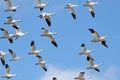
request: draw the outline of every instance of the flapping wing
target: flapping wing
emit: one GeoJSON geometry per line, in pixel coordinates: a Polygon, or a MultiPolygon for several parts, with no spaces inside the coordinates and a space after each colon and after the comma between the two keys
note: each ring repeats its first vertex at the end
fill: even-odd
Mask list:
{"type": "Polygon", "coordinates": [[[87,6],[89,7],[89,10],[93,18],[94,16],[95,18],[95,14],[94,9],[92,5],[87,6]]]}
{"type": "Polygon", "coordinates": [[[12,24],[12,27],[16,29],[16,32],[21,32],[20,27],[15,24],[12,24]]]}
{"type": "Polygon", "coordinates": [[[12,58],[16,58],[16,56],[15,52],[13,52],[10,48],[9,51],[12,56],[12,58]]]}
{"type": "Polygon", "coordinates": [[[3,67],[5,64],[5,60],[4,55],[0,55],[2,56],[0,57],[3,67]]]}
{"type": "Polygon", "coordinates": [[[45,16],[46,23],[47,21],[48,26],[52,26],[51,25],[50,17],[48,15],[46,18],[45,16]]]}
{"type": "Polygon", "coordinates": [[[42,28],[43,33],[46,34],[50,32],[45,28],[42,28]]]}
{"type": "Polygon", "coordinates": [[[53,45],[56,47],[57,47],[57,44],[55,40],[52,35],[49,35],[48,37],[53,45]]]}
{"type": "Polygon", "coordinates": [[[10,69],[8,64],[5,65],[6,70],[6,74],[10,74],[10,69]]]}
{"type": "Polygon", "coordinates": [[[8,36],[9,35],[8,31],[2,28],[0,28],[1,32],[2,30],[4,34],[4,36],[8,36]]]}
{"type": "Polygon", "coordinates": [[[38,57],[39,61],[40,64],[42,68],[46,71],[47,71],[46,65],[43,63],[42,62],[43,60],[41,56],[37,55],[36,57],[38,57]]]}
{"type": "Polygon", "coordinates": [[[41,4],[42,3],[41,0],[36,0],[38,4],[41,4]]]}
{"type": "Polygon", "coordinates": [[[12,7],[11,1],[9,0],[5,0],[8,7],[12,7]]]}
{"type": "Polygon", "coordinates": [[[34,41],[31,42],[31,47],[32,51],[35,51],[36,49],[34,41]]]}
{"type": "Polygon", "coordinates": [[[90,66],[93,66],[94,64],[92,59],[88,56],[87,55],[87,60],[90,66]]]}
{"type": "Polygon", "coordinates": [[[93,36],[95,38],[93,39],[100,38],[100,35],[97,33],[99,32],[97,32],[93,29],[89,28],[89,30],[93,36]]]}
{"type": "Polygon", "coordinates": [[[13,20],[14,19],[10,16],[8,16],[7,19],[8,22],[13,20]]]}
{"type": "Polygon", "coordinates": [[[82,46],[81,47],[83,51],[87,51],[87,49],[84,43],[80,45],[82,46]]]}

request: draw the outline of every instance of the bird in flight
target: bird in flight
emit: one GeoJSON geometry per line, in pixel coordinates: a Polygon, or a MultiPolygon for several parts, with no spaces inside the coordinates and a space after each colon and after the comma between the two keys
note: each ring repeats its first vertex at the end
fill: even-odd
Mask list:
{"type": "Polygon", "coordinates": [[[93,37],[93,41],[92,39],[91,42],[99,42],[107,48],[108,48],[108,45],[106,43],[106,38],[108,38],[108,36],[100,36],[98,32],[97,32],[93,29],[89,28],[89,30],[91,33],[93,37]]]}

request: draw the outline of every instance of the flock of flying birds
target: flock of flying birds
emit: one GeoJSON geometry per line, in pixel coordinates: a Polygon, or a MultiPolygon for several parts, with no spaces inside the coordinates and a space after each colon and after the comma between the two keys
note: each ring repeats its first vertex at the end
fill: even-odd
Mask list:
{"type": "MultiPolygon", "coordinates": [[[[28,34],[28,32],[23,32],[21,31],[21,27],[16,24],[18,22],[22,22],[22,20],[17,20],[13,19],[10,15],[9,17],[8,15],[7,20],[4,24],[11,25],[16,31],[16,33],[14,34],[10,34],[6,29],[2,28],[0,28],[0,29],[3,33],[3,35],[4,36],[0,37],[2,39],[8,39],[11,44],[13,43],[13,38],[17,39],[18,38],[28,34]]],[[[84,43],[82,44],[81,45],[82,52],[78,54],[83,55],[81,54],[86,55],[87,60],[89,64],[89,67],[86,69],[93,69],[99,72],[100,71],[98,67],[102,65],[103,64],[94,64],[94,59],[90,54],[90,53],[96,51],[94,50],[88,50],[85,44],[84,43]]],[[[34,40],[33,42],[32,40],[30,44],[31,48],[31,52],[27,53],[30,55],[35,55],[38,59],[38,63],[35,64],[37,65],[41,65],[42,69],[43,68],[46,72],[47,70],[45,63],[48,61],[45,61],[41,58],[43,57],[39,55],[40,52],[44,52],[44,50],[37,50],[35,44],[34,40]]],[[[89,28],[88,30],[90,31],[93,37],[94,38],[90,41],[93,42],[99,42],[104,46],[107,48],[108,48],[108,44],[107,46],[106,41],[107,36],[100,36],[98,32],[93,29],[89,28]]],[[[5,54],[8,54],[1,51],[0,52],[0,57],[3,67],[4,65],[6,70],[5,75],[2,76],[2,78],[6,78],[8,79],[14,76],[16,76],[16,74],[12,74],[10,73],[10,69],[9,65],[5,63],[5,54]]],[[[44,33],[39,36],[41,36],[48,37],[50,41],[53,45],[53,46],[58,47],[58,45],[54,38],[52,37],[57,33],[53,32],[47,31],[49,30],[45,28],[41,28],[43,32],[44,33]]],[[[99,3],[97,2],[93,2],[90,0],[89,0],[82,6],[87,6],[89,10],[92,17],[94,18],[95,16],[94,7],[92,6],[99,3]]],[[[51,26],[51,19],[50,21],[51,16],[55,15],[55,13],[43,13],[38,16],[38,17],[43,18],[44,18],[46,22],[49,27],[51,26]]],[[[11,0],[5,0],[7,6],[7,10],[6,8],[5,12],[14,12],[21,6],[13,6],[11,2],[11,0]]],[[[68,3],[64,8],[69,10],[73,19],[76,19],[76,14],[74,10],[74,7],[76,7],[79,5],[73,5],[75,4],[68,3]]],[[[33,8],[40,9],[41,12],[44,8],[48,3],[49,2],[44,3],[43,4],[41,0],[35,0],[37,1],[37,5],[33,8]]],[[[8,50],[12,57],[13,58],[9,60],[11,61],[15,61],[23,58],[18,56],[17,56],[15,52],[12,50],[10,49],[8,50]]],[[[85,72],[80,72],[79,76],[74,78],[74,79],[83,80],[84,80],[89,77],[86,77],[84,76],[85,72]]],[[[53,77],[53,80],[57,80],[57,78],[55,77],[53,77]]]]}

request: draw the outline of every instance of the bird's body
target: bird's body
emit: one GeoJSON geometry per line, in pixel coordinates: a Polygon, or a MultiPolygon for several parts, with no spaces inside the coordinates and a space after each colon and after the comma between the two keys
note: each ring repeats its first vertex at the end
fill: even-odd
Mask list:
{"type": "Polygon", "coordinates": [[[49,26],[51,26],[51,22],[50,17],[56,14],[54,13],[47,13],[45,12],[41,14],[37,17],[44,18],[45,18],[46,22],[48,25],[49,26]]]}
{"type": "Polygon", "coordinates": [[[13,6],[10,0],[5,0],[8,8],[4,11],[7,12],[13,11],[12,12],[16,11],[17,8],[20,8],[20,6],[13,6]]]}
{"type": "Polygon", "coordinates": [[[10,72],[10,68],[8,64],[6,64],[5,67],[6,70],[5,75],[2,76],[2,78],[7,78],[8,79],[12,77],[16,76],[16,74],[11,74],[10,72]]]}
{"type": "Polygon", "coordinates": [[[13,58],[9,60],[12,61],[16,61],[21,59],[23,57],[16,56],[16,54],[17,53],[13,52],[10,48],[9,51],[12,57],[13,58]]]}
{"type": "Polygon", "coordinates": [[[90,41],[93,42],[99,42],[107,48],[108,48],[107,43],[106,45],[106,40],[107,36],[101,36],[97,33],[99,32],[97,32],[93,29],[89,28],[89,30],[91,33],[93,37],[94,38],[90,41]]]}
{"type": "Polygon", "coordinates": [[[37,56],[39,55],[35,56],[38,57],[39,60],[37,64],[36,62],[36,65],[41,65],[42,69],[43,68],[46,72],[47,70],[45,63],[48,61],[44,61],[41,56],[37,56]]]}
{"type": "Polygon", "coordinates": [[[94,19],[95,15],[95,14],[93,5],[98,4],[98,2],[86,1],[86,3],[82,6],[87,6],[88,7],[91,14],[94,19]]]}
{"type": "Polygon", "coordinates": [[[40,0],[36,0],[37,2],[37,4],[34,8],[40,9],[41,12],[47,4],[48,4],[48,2],[46,3],[42,3],[42,1],[40,0]]]}
{"type": "Polygon", "coordinates": [[[52,36],[53,35],[57,34],[55,33],[49,32],[46,28],[42,28],[43,34],[39,36],[45,36],[49,38],[52,44],[56,47],[57,47],[57,44],[55,40],[52,36]]]}
{"type": "Polygon", "coordinates": [[[3,67],[5,64],[5,55],[5,54],[7,54],[2,51],[0,51],[0,57],[3,67]]]}
{"type": "Polygon", "coordinates": [[[18,22],[23,22],[21,20],[17,20],[13,19],[10,15],[9,17],[8,15],[7,20],[4,24],[14,24],[18,22]]]}
{"type": "Polygon", "coordinates": [[[74,9],[74,7],[77,7],[79,5],[74,5],[69,3],[69,5],[68,3],[65,7],[65,9],[69,9],[70,12],[73,18],[76,19],[76,15],[74,9]]]}
{"type": "Polygon", "coordinates": [[[89,57],[87,57],[87,60],[89,64],[89,68],[88,66],[87,69],[93,69],[99,72],[100,72],[99,68],[97,68],[103,64],[94,64],[92,59],[89,57]]]}
{"type": "Polygon", "coordinates": [[[82,44],[81,45],[82,52],[79,53],[81,56],[82,54],[88,56],[93,60],[94,60],[90,54],[90,53],[96,51],[94,50],[87,50],[87,48],[84,43],[82,44]]]}
{"type": "Polygon", "coordinates": [[[4,33],[2,37],[0,37],[2,39],[8,39],[10,43],[13,43],[13,39],[14,35],[13,34],[9,34],[8,31],[2,28],[0,28],[1,32],[2,30],[3,32],[4,33]]]}
{"type": "Polygon", "coordinates": [[[44,50],[38,50],[36,49],[34,41],[31,41],[31,44],[30,44],[32,51],[27,54],[31,55],[32,54],[36,56],[39,55],[40,52],[44,52],[44,50]]]}
{"type": "Polygon", "coordinates": [[[23,36],[28,34],[28,32],[22,32],[20,26],[19,26],[15,24],[13,24],[12,27],[16,29],[16,34],[13,36],[17,38],[16,39],[23,36]]]}

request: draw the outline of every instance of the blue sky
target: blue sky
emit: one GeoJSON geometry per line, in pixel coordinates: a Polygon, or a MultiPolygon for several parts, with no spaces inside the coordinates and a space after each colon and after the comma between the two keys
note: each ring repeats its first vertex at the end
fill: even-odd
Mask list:
{"type": "MultiPolygon", "coordinates": [[[[35,9],[33,8],[36,4],[36,0],[11,0],[14,6],[15,5],[20,5],[21,7],[22,8],[18,8],[16,12],[5,12],[3,11],[7,8],[4,0],[0,0],[0,27],[3,28],[7,29],[10,33],[14,34],[15,32],[14,28],[11,27],[11,25],[4,25],[7,16],[11,16],[15,19],[20,19],[23,21],[16,24],[20,26],[21,26],[22,31],[25,32],[29,32],[29,34],[22,37],[16,40],[14,40],[13,44],[9,44],[8,40],[0,39],[0,51],[8,52],[8,49],[11,49],[16,52],[16,54],[23,57],[24,58],[20,60],[15,62],[11,62],[8,60],[12,57],[10,55],[6,55],[6,63],[8,63],[11,69],[11,73],[15,73],[17,76],[10,79],[13,80],[48,80],[53,79],[51,78],[55,76],[60,80],[74,80],[73,78],[77,76],[78,76],[81,71],[85,71],[87,75],[91,76],[91,80],[119,80],[118,77],[120,75],[120,71],[119,66],[120,68],[119,58],[120,54],[119,53],[119,43],[120,39],[119,36],[120,32],[118,27],[120,26],[119,20],[120,22],[120,20],[119,16],[120,12],[118,9],[120,7],[119,3],[120,1],[119,0],[92,0],[94,1],[98,1],[99,3],[100,4],[94,6],[95,10],[95,18],[92,18],[87,8],[82,6],[86,1],[87,0],[52,0],[48,1],[49,5],[46,6],[43,11],[39,11],[39,9],[35,9]],[[95,70],[85,70],[88,66],[88,64],[85,56],[82,56],[78,55],[81,50],[80,44],[85,43],[88,48],[88,49],[92,49],[97,50],[91,54],[95,59],[94,63],[98,64],[103,62],[103,66],[100,66],[100,72],[96,72],[95,70]],[[43,57],[44,60],[49,60],[46,64],[48,70],[46,73],[40,66],[36,66],[35,63],[39,60],[32,55],[28,55],[28,53],[31,49],[30,46],[30,42],[34,39],[37,50],[38,49],[42,49],[46,51],[42,53],[39,54],[43,57]],[[102,35],[104,36],[108,36],[107,41],[108,47],[110,48],[105,48],[105,47],[98,43],[93,43],[89,41],[93,38],[92,37],[88,29],[92,28],[94,29],[102,35]],[[42,34],[41,28],[43,28],[43,27],[48,29],[49,31],[53,32],[57,32],[57,35],[54,35],[54,39],[55,38],[58,45],[58,48],[54,47],[47,38],[40,37],[40,34],[42,34]],[[51,17],[51,20],[52,24],[50,28],[46,23],[45,20],[38,17],[37,16],[43,12],[52,12],[56,13],[56,15],[51,17]],[[77,19],[75,20],[73,19],[68,10],[64,9],[64,6],[68,3],[78,4],[79,6],[75,8],[76,16],[77,14],[77,19]]],[[[4,75],[4,65],[3,67],[1,63],[0,66],[0,76],[4,75]]],[[[3,34],[0,30],[0,37],[3,34]]],[[[47,0],[43,0],[43,2],[47,2],[47,0]]],[[[1,78],[0,80],[5,80],[1,78]]]]}

